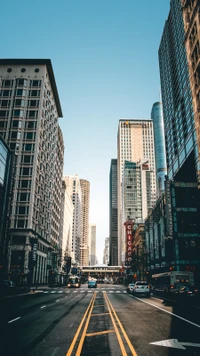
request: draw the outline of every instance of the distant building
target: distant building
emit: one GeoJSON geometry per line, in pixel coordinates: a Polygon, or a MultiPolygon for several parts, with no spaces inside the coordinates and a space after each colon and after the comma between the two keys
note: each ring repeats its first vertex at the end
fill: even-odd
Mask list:
{"type": "Polygon", "coordinates": [[[153,104],[153,105],[151,113],[151,117],[153,121],[154,137],[155,154],[156,168],[157,190],[157,197],[161,196],[165,189],[165,185],[164,183],[166,174],[167,174],[166,154],[165,145],[165,141],[164,126],[162,108],[162,104],[161,102],[157,102],[153,104]]]}
{"type": "Polygon", "coordinates": [[[96,224],[89,224],[89,265],[92,266],[96,264],[96,224]]]}
{"type": "Polygon", "coordinates": [[[78,266],[80,263],[80,247],[82,219],[82,194],[80,182],[78,175],[74,176],[64,176],[63,178],[66,184],[66,188],[72,201],[74,207],[73,214],[72,235],[72,244],[71,248],[72,264],[76,264],[78,266]]]}
{"type": "Polygon", "coordinates": [[[110,167],[109,184],[109,239],[110,251],[109,262],[111,266],[119,265],[118,264],[118,193],[117,182],[118,184],[117,177],[117,159],[113,159],[112,158],[110,167]]]}
{"type": "Polygon", "coordinates": [[[105,240],[105,245],[103,257],[103,264],[104,264],[108,265],[109,263],[109,239],[108,236],[105,240]]]}
{"type": "MultiPolygon", "coordinates": [[[[153,206],[156,200],[156,188],[155,165],[154,145],[153,122],[151,119],[120,119],[118,129],[118,266],[125,262],[125,252],[124,248],[125,244],[125,239],[124,222],[126,221],[126,217],[124,215],[124,208],[123,204],[124,202],[123,193],[124,169],[125,161],[130,162],[143,162],[147,161],[148,163],[150,173],[151,200],[153,206]]],[[[143,203],[147,205],[147,202],[143,203]]]]}
{"type": "Polygon", "coordinates": [[[62,198],[61,213],[60,234],[60,245],[62,252],[62,261],[61,265],[63,265],[64,259],[66,257],[72,257],[72,239],[73,219],[74,205],[73,205],[71,197],[68,189],[67,188],[65,181],[63,179],[62,186],[62,198]]]}
{"type": "Polygon", "coordinates": [[[81,230],[80,249],[80,266],[88,265],[89,245],[89,218],[90,198],[90,182],[86,180],[82,179],[80,181],[82,196],[82,219],[81,230]]]}

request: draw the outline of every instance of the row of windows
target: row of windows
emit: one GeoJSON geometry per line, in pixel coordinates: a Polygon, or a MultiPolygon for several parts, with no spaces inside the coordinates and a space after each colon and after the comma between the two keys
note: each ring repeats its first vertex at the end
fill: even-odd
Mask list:
{"type": "MultiPolygon", "coordinates": [[[[18,86],[22,86],[26,87],[28,86],[28,82],[29,82],[27,79],[23,79],[19,78],[20,79],[16,79],[16,85],[18,86]]],[[[14,80],[2,80],[2,87],[5,88],[9,88],[13,86],[14,80]]],[[[31,87],[41,87],[41,80],[30,80],[30,88],[31,87]]]]}
{"type": "MultiPolygon", "coordinates": [[[[0,91],[0,97],[11,97],[12,93],[12,90],[5,89],[0,91]]],[[[31,97],[39,97],[40,95],[40,90],[29,90],[28,92],[28,96],[31,97]]],[[[15,96],[21,96],[25,97],[27,92],[27,90],[23,89],[16,89],[15,94],[15,96]]]]}

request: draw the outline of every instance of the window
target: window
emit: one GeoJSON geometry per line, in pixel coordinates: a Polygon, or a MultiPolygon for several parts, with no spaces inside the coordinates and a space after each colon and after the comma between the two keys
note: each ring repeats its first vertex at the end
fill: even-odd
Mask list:
{"type": "Polygon", "coordinates": [[[20,179],[18,182],[18,188],[25,189],[30,189],[31,187],[31,180],[29,179],[30,180],[24,179],[20,179]]]}
{"type": "Polygon", "coordinates": [[[39,97],[40,95],[40,90],[30,90],[29,92],[29,96],[35,97],[39,97]]]}
{"type": "Polygon", "coordinates": [[[24,167],[22,169],[21,167],[20,174],[23,176],[28,176],[32,175],[32,168],[24,167]]]}
{"type": "Polygon", "coordinates": [[[35,87],[40,87],[41,85],[41,80],[33,80],[30,82],[30,86],[35,87]]]}
{"type": "Polygon", "coordinates": [[[27,80],[25,79],[18,79],[17,81],[17,85],[20,86],[27,86],[27,80]]]}
{"type": "Polygon", "coordinates": [[[28,110],[26,114],[26,117],[29,118],[37,118],[38,116],[38,111],[34,110],[30,110],[32,111],[28,110]]]}
{"type": "Polygon", "coordinates": [[[18,201],[29,201],[30,199],[30,193],[18,193],[17,200],[18,201]]]}
{"type": "Polygon", "coordinates": [[[0,102],[0,106],[3,107],[9,107],[10,105],[10,100],[1,100],[0,102]]]}
{"type": "Polygon", "coordinates": [[[25,101],[21,99],[15,99],[15,106],[20,106],[24,107],[24,105],[25,101]]]}
{"type": "Polygon", "coordinates": [[[27,220],[22,219],[24,220],[19,219],[21,220],[15,220],[15,227],[18,228],[27,228],[27,220]]]}
{"type": "Polygon", "coordinates": [[[25,132],[24,135],[24,139],[29,140],[34,140],[35,138],[35,132],[25,132]]]}
{"type": "Polygon", "coordinates": [[[28,100],[28,107],[33,107],[34,108],[39,107],[39,100],[28,100]]]}
{"type": "Polygon", "coordinates": [[[3,97],[10,97],[12,92],[12,90],[3,90],[0,92],[0,96],[3,97]]]}
{"type": "Polygon", "coordinates": [[[0,111],[0,117],[4,118],[8,118],[9,112],[10,111],[4,110],[2,111],[0,111]]]}
{"type": "Polygon", "coordinates": [[[13,116],[16,117],[23,117],[23,110],[14,110],[13,112],[13,116]]]}
{"type": "Polygon", "coordinates": [[[23,150],[26,151],[32,151],[33,153],[34,149],[34,144],[23,144],[23,150]]]}
{"type": "Polygon", "coordinates": [[[25,128],[28,129],[36,129],[37,126],[37,122],[33,121],[27,121],[25,124],[25,128]]]}
{"type": "Polygon", "coordinates": [[[33,160],[34,156],[32,155],[25,155],[21,157],[21,163],[24,164],[22,163],[27,164],[32,164],[33,162],[33,160]]]}
{"type": "Polygon", "coordinates": [[[16,92],[16,96],[26,96],[26,90],[22,89],[17,89],[16,92]]]}
{"type": "Polygon", "coordinates": [[[13,85],[13,81],[11,80],[3,80],[2,85],[4,87],[11,87],[13,85]]]}

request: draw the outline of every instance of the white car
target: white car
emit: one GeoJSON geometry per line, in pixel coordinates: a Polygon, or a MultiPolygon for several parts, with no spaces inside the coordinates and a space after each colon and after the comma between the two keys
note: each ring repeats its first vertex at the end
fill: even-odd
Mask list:
{"type": "Polygon", "coordinates": [[[145,281],[139,281],[135,282],[135,284],[133,288],[133,295],[144,295],[148,297],[150,297],[150,289],[151,291],[149,284],[145,281]]]}

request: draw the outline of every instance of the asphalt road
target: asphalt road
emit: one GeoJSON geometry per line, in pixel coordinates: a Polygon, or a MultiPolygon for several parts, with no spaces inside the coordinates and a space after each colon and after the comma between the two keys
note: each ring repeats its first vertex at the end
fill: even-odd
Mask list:
{"type": "Polygon", "coordinates": [[[88,289],[86,284],[79,289],[69,289],[65,288],[42,290],[32,294],[7,298],[0,301],[0,356],[19,356],[23,355],[38,356],[68,356],[72,355],[93,356],[116,356],[120,355],[149,356],[180,356],[200,355],[200,308],[188,307],[174,303],[168,304],[157,298],[140,298],[127,294],[124,286],[119,285],[98,285],[98,289],[88,289]]]}

